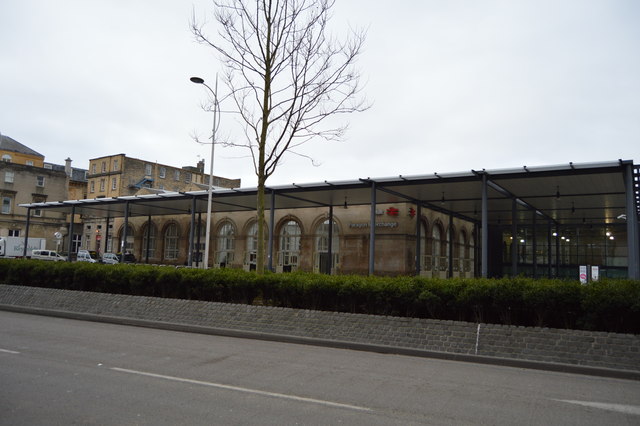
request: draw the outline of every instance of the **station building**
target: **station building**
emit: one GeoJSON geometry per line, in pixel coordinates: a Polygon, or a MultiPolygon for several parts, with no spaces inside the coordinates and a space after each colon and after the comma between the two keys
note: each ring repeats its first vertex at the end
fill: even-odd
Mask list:
{"type": "MultiPolygon", "coordinates": [[[[578,278],[579,266],[597,266],[599,276],[640,278],[638,217],[640,168],[630,160],[608,162],[494,170],[472,170],[467,172],[286,185],[267,188],[266,216],[268,268],[282,272],[298,270],[345,274],[416,275],[435,277],[457,277],[519,275],[578,278]]],[[[102,251],[130,251],[141,263],[199,266],[203,252],[208,194],[206,189],[179,190],[163,189],[151,185],[127,186],[130,194],[89,199],[22,204],[27,210],[48,209],[107,223],[104,240],[89,239],[87,244],[98,244],[102,251]]],[[[227,188],[217,186],[213,192],[210,266],[251,269],[255,267],[256,241],[256,188],[236,188],[232,182],[227,188]]]]}

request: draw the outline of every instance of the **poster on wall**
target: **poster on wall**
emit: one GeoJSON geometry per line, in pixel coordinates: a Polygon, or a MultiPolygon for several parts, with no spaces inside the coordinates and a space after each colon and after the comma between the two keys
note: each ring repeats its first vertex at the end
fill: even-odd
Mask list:
{"type": "Polygon", "coordinates": [[[597,266],[592,266],[591,269],[591,280],[594,281],[598,281],[599,279],[599,267],[597,266]]]}
{"type": "Polygon", "coordinates": [[[587,266],[585,265],[580,265],[579,270],[579,275],[581,284],[587,284],[588,279],[587,274],[587,266]]]}

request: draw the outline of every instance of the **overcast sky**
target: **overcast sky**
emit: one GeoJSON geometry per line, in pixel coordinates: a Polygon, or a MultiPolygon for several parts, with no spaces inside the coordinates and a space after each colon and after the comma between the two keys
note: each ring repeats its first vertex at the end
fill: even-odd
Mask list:
{"type": "MultiPolygon", "coordinates": [[[[350,27],[367,28],[368,34],[359,66],[366,84],[364,93],[373,106],[367,111],[346,117],[350,127],[343,142],[312,141],[302,151],[322,164],[317,167],[296,156],[287,157],[268,185],[421,174],[624,159],[640,160],[640,0],[399,0],[388,2],[365,0],[336,0],[332,22],[338,32],[350,27]]],[[[46,161],[61,164],[70,156],[75,167],[88,168],[89,159],[117,153],[173,166],[193,165],[205,157],[208,171],[210,147],[198,145],[191,136],[210,137],[212,114],[200,108],[208,98],[205,89],[188,81],[194,74],[213,84],[220,67],[213,50],[195,42],[188,26],[193,9],[200,19],[208,19],[210,32],[216,32],[210,0],[4,0],[0,6],[0,131],[44,155],[46,161]]],[[[246,153],[216,147],[215,175],[242,179],[243,188],[257,185],[252,164],[246,153]]],[[[233,138],[234,114],[222,115],[221,132],[233,138]]]]}

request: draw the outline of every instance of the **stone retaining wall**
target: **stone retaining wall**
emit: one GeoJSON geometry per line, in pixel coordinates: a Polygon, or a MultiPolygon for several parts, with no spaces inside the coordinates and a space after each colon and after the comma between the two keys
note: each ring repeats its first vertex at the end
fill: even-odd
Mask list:
{"type": "Polygon", "coordinates": [[[462,354],[469,357],[492,357],[633,371],[640,372],[640,335],[510,326],[424,319],[392,317],[206,302],[50,289],[4,285],[0,285],[0,308],[21,307],[122,318],[277,335],[403,348],[451,354],[462,354]]]}

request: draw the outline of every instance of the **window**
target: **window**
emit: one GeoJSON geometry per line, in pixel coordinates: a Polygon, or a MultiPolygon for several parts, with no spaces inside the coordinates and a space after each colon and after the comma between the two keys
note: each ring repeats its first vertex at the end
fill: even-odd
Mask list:
{"type": "Polygon", "coordinates": [[[53,168],[52,164],[50,164],[46,163],[45,165],[44,163],[44,168],[47,169],[52,170],[53,168]]]}
{"type": "Polygon", "coordinates": [[[117,188],[117,180],[114,176],[114,178],[112,178],[112,183],[111,188],[112,190],[116,190],[117,188]]]}
{"type": "Polygon", "coordinates": [[[142,251],[141,256],[146,259],[147,255],[151,258],[155,257],[156,239],[156,228],[153,224],[146,227],[143,233],[143,242],[142,240],[143,247],[142,251]]]}
{"type": "Polygon", "coordinates": [[[283,272],[290,272],[292,268],[298,265],[298,258],[300,250],[300,243],[301,231],[297,222],[290,220],[282,227],[280,234],[280,247],[279,266],[283,266],[283,272]]]}
{"type": "Polygon", "coordinates": [[[95,191],[95,181],[91,180],[93,181],[90,181],[90,193],[94,193],[95,191]]]}
{"type": "Polygon", "coordinates": [[[164,241],[164,259],[174,260],[178,258],[178,229],[176,224],[170,224],[167,228],[165,232],[164,241]]]}
{"type": "MultiPolygon", "coordinates": [[[[34,196],[33,199],[33,203],[39,203],[46,202],[46,198],[44,197],[38,196],[34,196]]],[[[37,208],[33,210],[33,216],[36,217],[41,217],[42,215],[42,210],[38,208],[37,208]]]]}
{"type": "Polygon", "coordinates": [[[163,178],[163,180],[166,176],[166,168],[164,167],[160,167],[159,172],[159,178],[163,178]]]}
{"type": "Polygon", "coordinates": [[[114,159],[113,162],[113,171],[118,171],[119,169],[118,170],[119,165],[118,163],[118,159],[114,159]]]}
{"type": "Polygon", "coordinates": [[[145,164],[145,175],[147,176],[151,176],[152,174],[152,165],[150,164],[145,164]]]}
{"type": "Polygon", "coordinates": [[[34,164],[33,160],[26,160],[26,165],[29,166],[33,166],[34,164]]]}
{"type": "Polygon", "coordinates": [[[92,174],[96,174],[96,163],[93,163],[91,166],[92,174]]]}
{"type": "Polygon", "coordinates": [[[251,269],[255,268],[256,263],[257,259],[257,229],[258,227],[257,222],[253,222],[251,226],[248,230],[246,244],[247,250],[245,260],[245,264],[249,265],[251,269]]]}
{"type": "Polygon", "coordinates": [[[225,222],[220,228],[218,234],[217,248],[216,259],[216,263],[220,265],[220,267],[224,267],[234,260],[235,236],[235,231],[233,225],[229,222],[225,222]]]}
{"type": "Polygon", "coordinates": [[[187,184],[191,182],[192,174],[190,172],[186,172],[188,173],[185,173],[185,183],[187,183],[187,184]]]}
{"type": "Polygon", "coordinates": [[[124,227],[120,232],[120,237],[119,239],[120,243],[120,247],[123,247],[123,253],[133,253],[135,237],[134,239],[134,231],[130,224],[126,229],[126,241],[123,245],[124,227]]]}
{"type": "Polygon", "coordinates": [[[100,182],[100,192],[104,192],[105,190],[105,179],[101,179],[100,182]]]}
{"type": "Polygon", "coordinates": [[[37,176],[36,186],[40,187],[44,187],[45,185],[45,177],[43,176],[37,176]]]}
{"type": "MultiPolygon", "coordinates": [[[[72,239],[72,252],[75,253],[81,248],[81,234],[75,234],[74,232],[72,239]]],[[[91,237],[89,236],[88,236],[89,238],[91,237]]],[[[88,244],[87,247],[88,249],[88,244]]]]}
{"type": "Polygon", "coordinates": [[[18,229],[11,229],[10,228],[8,237],[19,237],[20,235],[20,230],[18,229]]]}
{"type": "Polygon", "coordinates": [[[4,182],[7,183],[13,183],[14,181],[14,172],[10,171],[6,171],[5,173],[5,177],[4,182]]]}
{"type": "Polygon", "coordinates": [[[179,181],[180,179],[180,172],[179,170],[175,170],[174,175],[174,179],[175,181],[179,181]]]}
{"type": "Polygon", "coordinates": [[[2,208],[1,213],[4,214],[11,214],[12,198],[7,196],[3,196],[2,199],[2,208]]]}
{"type": "Polygon", "coordinates": [[[12,160],[12,159],[11,155],[7,154],[3,154],[2,157],[2,161],[7,162],[11,162],[12,160]]]}
{"type": "Polygon", "coordinates": [[[329,249],[329,221],[327,218],[323,223],[319,225],[316,231],[316,252],[315,267],[316,271],[323,273],[331,273],[331,269],[338,265],[339,239],[339,229],[337,223],[333,220],[332,229],[331,247],[332,255],[332,259],[329,258],[328,247],[329,249]]]}
{"type": "Polygon", "coordinates": [[[101,172],[104,173],[106,172],[106,162],[104,161],[102,161],[101,166],[101,172]]]}

